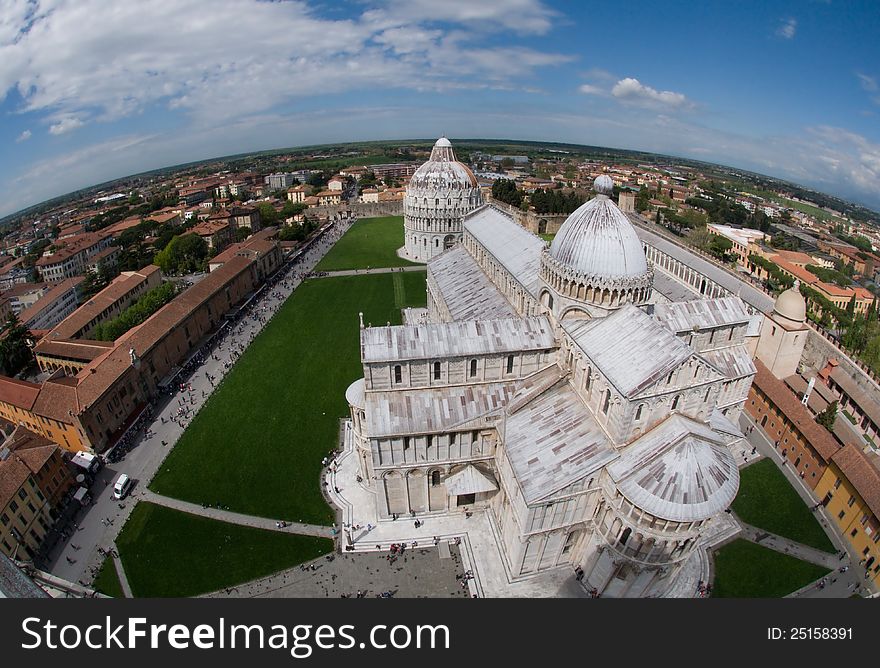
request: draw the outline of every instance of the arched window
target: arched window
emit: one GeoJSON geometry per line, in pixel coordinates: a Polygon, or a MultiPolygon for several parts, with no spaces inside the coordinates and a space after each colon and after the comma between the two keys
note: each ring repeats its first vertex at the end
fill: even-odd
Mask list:
{"type": "Polygon", "coordinates": [[[606,390],[604,399],[602,409],[603,414],[607,415],[609,410],[611,394],[610,390],[606,390]]]}
{"type": "Polygon", "coordinates": [[[671,408],[673,411],[677,409],[679,405],[680,401],[680,396],[682,395],[676,395],[673,400],[672,406],[671,408]]]}
{"type": "Polygon", "coordinates": [[[643,406],[641,403],[637,408],[635,415],[635,421],[639,421],[640,420],[642,415],[643,406]]]}
{"type": "Polygon", "coordinates": [[[674,373],[674,371],[673,371],[669,373],[669,374],[666,381],[667,384],[671,384],[673,379],[674,373]]]}
{"type": "Polygon", "coordinates": [[[631,528],[627,527],[623,531],[620,536],[619,541],[620,546],[625,546],[632,532],[631,528]]]}
{"type": "Polygon", "coordinates": [[[588,391],[592,390],[591,389],[591,367],[588,366],[586,373],[585,380],[585,389],[588,391]]]}
{"type": "Polygon", "coordinates": [[[395,365],[394,370],[394,383],[402,383],[402,369],[401,365],[395,365]]]}
{"type": "Polygon", "coordinates": [[[433,367],[433,374],[434,380],[440,380],[441,376],[441,366],[440,362],[434,362],[433,367]]]}
{"type": "Polygon", "coordinates": [[[514,356],[512,355],[507,355],[506,373],[510,374],[513,373],[514,367],[514,356]]]}
{"type": "Polygon", "coordinates": [[[441,474],[439,470],[436,470],[431,473],[431,486],[436,487],[440,485],[441,481],[441,474]]]}
{"type": "Polygon", "coordinates": [[[477,373],[477,360],[473,358],[470,362],[470,368],[469,373],[470,377],[476,377],[477,373]]]}

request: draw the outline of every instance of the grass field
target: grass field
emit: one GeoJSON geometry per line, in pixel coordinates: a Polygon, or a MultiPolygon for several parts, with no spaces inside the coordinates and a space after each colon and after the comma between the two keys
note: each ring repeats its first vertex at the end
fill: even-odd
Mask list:
{"type": "Polygon", "coordinates": [[[319,481],[322,457],[337,446],[339,419],[350,414],[343,394],[348,385],[362,375],[359,354],[358,311],[363,311],[366,324],[400,323],[400,307],[426,305],[425,274],[404,272],[309,280],[300,286],[246,352],[190,425],[149,486],[154,492],[197,503],[220,504],[240,513],[317,524],[330,524],[334,514],[322,497],[319,481]]]}
{"type": "Polygon", "coordinates": [[[355,223],[316,266],[315,271],[329,271],[407,266],[416,264],[400,258],[395,251],[404,245],[403,216],[391,216],[387,217],[361,219],[355,223]]]}
{"type": "Polygon", "coordinates": [[[275,573],[332,551],[332,541],[325,538],[287,534],[226,523],[192,515],[142,501],[134,509],[116,542],[132,593],[138,597],[174,597],[199,595],[275,573]]]}
{"type": "Polygon", "coordinates": [[[732,505],[733,510],[744,522],[803,544],[832,553],[836,551],[830,540],[809,509],[787,480],[784,475],[770,459],[763,459],[741,470],[740,490],[732,505]]]}
{"type": "Polygon", "coordinates": [[[100,569],[93,583],[93,588],[101,593],[114,598],[125,598],[125,596],[115,566],[114,561],[112,557],[107,557],[102,564],[100,569]]]}
{"type": "Polygon", "coordinates": [[[830,570],[825,568],[741,539],[738,539],[716,551],[714,556],[715,568],[715,579],[713,585],[712,596],[722,598],[781,598],[826,575],[830,570]]]}

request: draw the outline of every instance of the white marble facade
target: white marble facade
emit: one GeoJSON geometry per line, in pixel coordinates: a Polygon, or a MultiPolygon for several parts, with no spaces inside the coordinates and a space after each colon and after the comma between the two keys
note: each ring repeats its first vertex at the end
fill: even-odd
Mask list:
{"type": "Polygon", "coordinates": [[[728,507],[738,490],[739,475],[728,446],[743,436],[735,426],[755,372],[746,339],[751,316],[737,296],[677,303],[653,298],[652,271],[629,222],[597,182],[599,195],[570,216],[551,247],[497,209],[484,204],[464,218],[462,240],[431,259],[428,265],[428,324],[361,328],[363,375],[347,392],[361,476],[374,492],[380,521],[468,512],[487,512],[509,577],[516,580],[561,567],[583,569],[585,586],[606,597],[648,596],[666,589],[713,520],[728,507]]]}
{"type": "Polygon", "coordinates": [[[474,175],[468,167],[457,160],[450,141],[442,136],[434,146],[429,160],[420,166],[412,176],[406,190],[403,204],[405,240],[402,255],[413,261],[426,262],[442,253],[462,239],[462,224],[464,216],[482,204],[481,190],[474,175]]]}

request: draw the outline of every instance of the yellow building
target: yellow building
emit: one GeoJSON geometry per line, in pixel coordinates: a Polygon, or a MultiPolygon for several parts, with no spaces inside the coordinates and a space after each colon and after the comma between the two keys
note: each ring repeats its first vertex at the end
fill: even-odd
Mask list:
{"type": "Polygon", "coordinates": [[[28,431],[18,428],[0,450],[0,551],[14,559],[29,560],[38,552],[45,537],[55,520],[55,514],[73,480],[58,446],[28,431]]]}
{"type": "Polygon", "coordinates": [[[854,445],[847,445],[832,456],[828,466],[814,491],[852,548],[860,557],[859,565],[864,571],[864,578],[880,585],[880,471],[872,460],[854,445]]]}

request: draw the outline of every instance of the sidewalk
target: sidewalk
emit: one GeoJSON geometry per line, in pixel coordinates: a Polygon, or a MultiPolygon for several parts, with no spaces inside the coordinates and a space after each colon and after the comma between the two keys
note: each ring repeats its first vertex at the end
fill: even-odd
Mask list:
{"type": "Polygon", "coordinates": [[[148,490],[146,490],[140,494],[139,500],[153,503],[184,512],[225,522],[262,529],[281,532],[333,538],[332,527],[287,522],[281,527],[277,526],[278,521],[256,516],[246,515],[192,503],[157,494],[148,490]]]}

